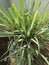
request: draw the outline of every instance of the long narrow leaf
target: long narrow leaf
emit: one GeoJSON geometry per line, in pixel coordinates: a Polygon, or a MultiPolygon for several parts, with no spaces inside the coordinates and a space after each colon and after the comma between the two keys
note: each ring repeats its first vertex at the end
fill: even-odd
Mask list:
{"type": "Polygon", "coordinates": [[[49,65],[49,62],[45,56],[40,53],[40,56],[45,60],[48,65],[49,65]]]}
{"type": "Polygon", "coordinates": [[[23,61],[24,51],[26,50],[22,50],[22,52],[20,56],[22,57],[20,57],[20,61],[19,65],[23,65],[23,61]]]}
{"type": "Polygon", "coordinates": [[[12,20],[8,17],[6,13],[4,13],[1,9],[0,12],[9,22],[9,24],[10,22],[12,26],[13,25],[12,20]]]}
{"type": "Polygon", "coordinates": [[[28,50],[28,65],[31,65],[31,55],[29,51],[31,50],[28,50]]]}
{"type": "Polygon", "coordinates": [[[29,37],[30,33],[30,32],[33,28],[35,22],[38,14],[38,10],[37,10],[34,15],[30,28],[27,34],[29,37]]]}
{"type": "Polygon", "coordinates": [[[37,38],[35,37],[36,40],[32,39],[30,40],[34,42],[35,42],[35,43],[38,47],[38,55],[40,51],[40,46],[37,38]]]}

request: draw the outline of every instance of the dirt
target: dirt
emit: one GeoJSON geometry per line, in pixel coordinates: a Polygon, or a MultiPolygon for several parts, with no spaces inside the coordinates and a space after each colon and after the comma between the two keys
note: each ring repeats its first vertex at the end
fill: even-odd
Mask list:
{"type": "Polygon", "coordinates": [[[44,56],[48,57],[48,61],[49,59],[49,44],[46,44],[43,48],[42,50],[41,48],[41,52],[44,56]]]}
{"type": "MultiPolygon", "coordinates": [[[[0,38],[0,56],[1,58],[2,54],[4,54],[7,50],[8,43],[7,45],[8,39],[6,38],[0,38]]],[[[5,61],[0,62],[0,65],[7,65],[8,60],[7,62],[7,60],[5,61]]]]}

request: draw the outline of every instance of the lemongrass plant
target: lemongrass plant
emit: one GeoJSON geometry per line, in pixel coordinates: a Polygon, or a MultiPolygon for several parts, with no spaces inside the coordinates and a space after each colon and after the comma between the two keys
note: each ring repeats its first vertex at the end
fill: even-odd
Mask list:
{"type": "Polygon", "coordinates": [[[36,11],[33,11],[35,5],[35,1],[33,0],[32,1],[29,12],[28,9],[25,11],[24,10],[24,4],[26,0],[18,0],[19,2],[19,8],[16,6],[15,5],[12,0],[11,3],[11,7],[8,8],[8,11],[4,10],[6,9],[2,10],[0,8],[0,15],[1,13],[0,20],[0,26],[4,27],[4,30],[0,31],[0,37],[6,37],[4,36],[11,37],[12,36],[13,37],[11,41],[10,39],[10,42],[8,46],[9,55],[5,57],[3,56],[5,56],[7,52],[6,51],[4,55],[3,53],[3,55],[0,59],[0,61],[3,61],[5,59],[10,57],[10,58],[14,55],[16,59],[17,64],[15,65],[34,65],[34,61],[37,62],[38,65],[42,65],[42,63],[40,59],[38,58],[41,57],[47,64],[48,65],[49,65],[49,63],[48,58],[43,55],[40,51],[40,50],[43,46],[44,45],[48,43],[49,41],[49,28],[48,30],[49,26],[49,20],[48,16],[49,18],[49,13],[44,11],[46,10],[46,7],[40,16],[38,12],[39,12],[40,5],[41,7],[42,0],[39,2],[37,1],[39,0],[36,0],[36,11]]]}

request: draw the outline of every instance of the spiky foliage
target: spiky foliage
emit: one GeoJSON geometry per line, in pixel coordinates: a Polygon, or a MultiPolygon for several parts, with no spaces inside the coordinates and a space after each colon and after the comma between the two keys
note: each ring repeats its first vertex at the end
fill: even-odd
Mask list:
{"type": "Polygon", "coordinates": [[[9,55],[7,57],[3,58],[3,57],[7,52],[4,54],[3,55],[0,59],[2,59],[0,61],[4,60],[4,59],[13,56],[11,55],[15,55],[17,64],[20,65],[27,65],[25,64],[29,65],[33,65],[34,63],[33,64],[34,60],[36,62],[37,60],[37,64],[42,65],[41,61],[40,61],[39,57],[43,58],[43,59],[47,64],[48,65],[49,65],[49,62],[46,57],[42,54],[40,52],[41,46],[42,48],[44,44],[45,45],[48,41],[49,43],[49,28],[48,30],[49,23],[48,16],[49,18],[49,13],[45,12],[46,7],[44,10],[41,16],[40,14],[39,16],[38,12],[42,1],[41,0],[39,4],[38,0],[36,0],[36,10],[34,13],[33,9],[35,4],[34,0],[32,0],[32,2],[29,12],[28,10],[24,11],[24,6],[25,0],[19,0],[19,5],[20,7],[19,8],[15,6],[13,2],[11,0],[11,7],[8,8],[8,11],[4,10],[3,12],[0,8],[0,15],[1,13],[0,20],[0,26],[4,27],[4,30],[2,31],[0,31],[0,37],[8,36],[11,37],[12,35],[13,38],[10,42],[8,46],[9,55]]]}

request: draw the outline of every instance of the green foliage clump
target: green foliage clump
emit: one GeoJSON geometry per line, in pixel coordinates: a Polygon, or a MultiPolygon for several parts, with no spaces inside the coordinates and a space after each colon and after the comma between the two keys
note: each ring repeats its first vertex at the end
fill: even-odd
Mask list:
{"type": "MultiPolygon", "coordinates": [[[[33,65],[34,63],[33,64],[34,60],[36,62],[37,60],[37,64],[40,64],[38,65],[42,64],[40,59],[39,58],[39,57],[43,58],[43,59],[47,64],[48,65],[49,65],[49,61],[47,59],[40,51],[41,47],[44,47],[42,46],[49,42],[49,28],[48,30],[49,26],[49,21],[48,16],[49,18],[49,13],[47,12],[45,12],[46,7],[40,16],[39,13],[39,9],[41,5],[42,1],[38,2],[38,0],[36,0],[36,11],[33,11],[35,5],[35,1],[33,0],[32,1],[31,6],[29,12],[28,9],[25,11],[24,10],[24,4],[26,0],[19,0],[19,8],[15,6],[15,5],[11,0],[11,7],[8,8],[8,11],[4,10],[6,9],[2,10],[0,8],[0,15],[1,13],[0,20],[0,26],[5,28],[3,29],[5,30],[0,31],[0,37],[13,37],[11,41],[10,39],[10,42],[8,46],[9,55],[6,57],[0,60],[1,61],[2,61],[6,58],[11,57],[13,55],[15,55],[16,59],[18,65],[25,65],[26,62],[27,64],[28,65],[33,65]]],[[[3,54],[3,57],[5,54],[7,53],[3,54]]]]}

